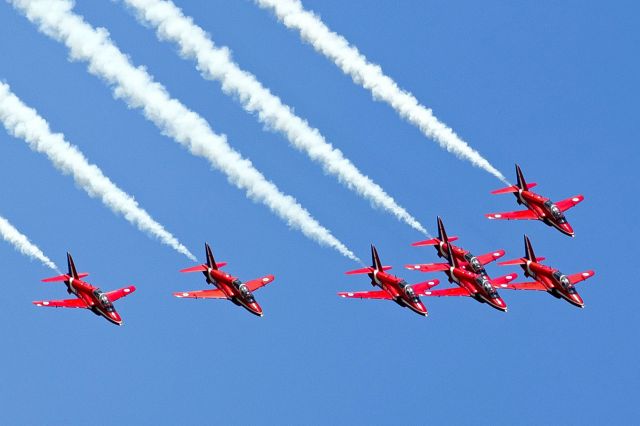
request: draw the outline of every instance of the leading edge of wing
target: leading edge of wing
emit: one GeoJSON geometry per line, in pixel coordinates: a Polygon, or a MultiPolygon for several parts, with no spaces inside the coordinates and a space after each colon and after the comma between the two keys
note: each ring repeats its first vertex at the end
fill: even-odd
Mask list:
{"type": "Polygon", "coordinates": [[[536,220],[540,218],[531,210],[523,210],[521,211],[508,212],[496,213],[490,213],[485,215],[488,219],[495,220],[493,219],[504,220],[536,220]]]}
{"type": "Polygon", "coordinates": [[[224,292],[218,289],[214,289],[212,290],[202,290],[192,291],[178,292],[174,293],[174,296],[180,298],[194,298],[199,299],[197,298],[210,299],[228,299],[224,292]]]}
{"type": "Polygon", "coordinates": [[[377,291],[370,291],[348,292],[339,292],[338,296],[345,298],[351,298],[372,299],[381,299],[392,300],[393,298],[389,293],[383,290],[377,291]]]}
{"type": "Polygon", "coordinates": [[[32,302],[34,305],[42,307],[70,308],[88,308],[88,306],[83,300],[79,299],[69,299],[65,300],[61,300],[41,301],[36,301],[32,302]]]}

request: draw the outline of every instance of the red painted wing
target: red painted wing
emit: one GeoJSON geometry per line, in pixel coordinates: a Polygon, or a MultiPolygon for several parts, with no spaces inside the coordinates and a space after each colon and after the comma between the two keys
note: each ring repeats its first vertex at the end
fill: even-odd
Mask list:
{"type": "Polygon", "coordinates": [[[439,280],[438,279],[434,279],[429,281],[418,283],[412,285],[413,290],[418,294],[422,294],[432,288],[438,285],[439,284],[439,280]]]}
{"type": "Polygon", "coordinates": [[[525,210],[521,211],[497,213],[486,214],[485,216],[490,219],[513,220],[537,220],[538,216],[534,212],[530,210],[525,210]]]}
{"type": "Polygon", "coordinates": [[[267,275],[267,276],[257,279],[252,280],[245,283],[245,284],[249,289],[252,292],[274,281],[275,277],[272,275],[267,275]]]}
{"type": "Polygon", "coordinates": [[[513,273],[493,279],[491,279],[491,283],[495,286],[493,287],[499,288],[507,284],[519,276],[515,273],[513,273]]]}
{"type": "Polygon", "coordinates": [[[442,290],[425,291],[423,294],[426,296],[442,297],[443,296],[470,296],[469,291],[461,287],[456,287],[458,288],[440,289],[442,290]]]}
{"type": "Polygon", "coordinates": [[[502,250],[497,250],[493,252],[484,254],[477,257],[481,264],[485,265],[494,261],[505,255],[505,251],[501,249],[502,250]]]}
{"type": "Polygon", "coordinates": [[[338,295],[344,298],[351,298],[372,299],[385,299],[389,300],[393,299],[391,295],[383,290],[378,291],[371,291],[349,292],[339,292],[338,295]]]}
{"type": "Polygon", "coordinates": [[[88,306],[83,300],[79,299],[70,299],[66,300],[62,300],[42,301],[36,301],[32,302],[37,306],[52,307],[77,308],[87,308],[88,306]]]}
{"type": "Polygon", "coordinates": [[[228,299],[222,290],[216,289],[213,290],[204,290],[194,291],[180,292],[174,293],[174,296],[181,298],[189,298],[220,299],[228,299]]]}
{"type": "Polygon", "coordinates": [[[415,264],[405,265],[406,269],[414,270],[422,272],[444,271],[449,269],[449,263],[431,263],[429,264],[415,264]]]}
{"type": "Polygon", "coordinates": [[[501,289],[522,290],[530,290],[547,291],[547,288],[542,284],[538,282],[525,282],[523,283],[506,284],[501,284],[500,287],[501,289]]]}
{"type": "Polygon", "coordinates": [[[595,271],[591,270],[587,271],[586,271],[579,273],[573,274],[568,276],[569,281],[573,284],[583,281],[591,277],[595,274],[595,271]]]}
{"type": "Polygon", "coordinates": [[[564,200],[555,203],[558,208],[563,212],[570,209],[584,200],[584,196],[580,195],[576,195],[576,196],[568,198],[564,200]]]}
{"type": "Polygon", "coordinates": [[[136,286],[129,286],[127,287],[105,293],[110,301],[113,302],[132,293],[136,290],[136,286]]]}

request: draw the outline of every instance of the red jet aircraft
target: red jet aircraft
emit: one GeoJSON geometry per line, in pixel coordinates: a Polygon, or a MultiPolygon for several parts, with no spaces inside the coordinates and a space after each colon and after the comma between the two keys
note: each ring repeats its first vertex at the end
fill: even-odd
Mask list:
{"type": "Polygon", "coordinates": [[[391,266],[382,266],[376,249],[372,244],[371,248],[372,256],[372,266],[347,272],[348,275],[361,274],[366,274],[370,277],[372,286],[381,288],[383,290],[373,291],[347,292],[339,292],[338,295],[344,298],[379,299],[393,300],[401,306],[406,307],[421,315],[427,316],[428,312],[418,295],[437,285],[438,279],[410,285],[402,279],[387,273],[391,266]]]}
{"type": "Polygon", "coordinates": [[[529,210],[510,212],[485,214],[488,219],[519,220],[540,220],[549,226],[554,227],[566,235],[573,237],[574,232],[571,226],[567,221],[563,213],[584,200],[583,195],[577,195],[555,203],[549,199],[528,190],[536,185],[536,183],[527,184],[520,168],[516,163],[517,184],[509,187],[493,191],[492,194],[497,194],[514,193],[518,203],[527,207],[529,210]]]}
{"type": "Polygon", "coordinates": [[[244,283],[237,278],[219,269],[227,264],[226,262],[216,263],[209,245],[205,243],[207,263],[179,271],[184,273],[197,272],[202,272],[205,277],[208,284],[216,285],[217,289],[182,292],[173,293],[175,297],[183,298],[228,299],[238,306],[242,306],[254,315],[263,316],[263,310],[256,301],[252,292],[268,284],[274,280],[275,276],[269,275],[244,283]]]}
{"type": "MultiPolygon", "coordinates": [[[[438,238],[421,241],[412,244],[412,246],[434,246],[439,257],[449,260],[448,253],[448,246],[450,245],[453,254],[456,258],[460,267],[482,275],[487,275],[484,265],[492,262],[505,255],[505,250],[498,250],[494,252],[481,255],[476,257],[470,252],[452,244],[445,244],[443,236],[446,234],[442,220],[439,216],[437,219],[438,227],[438,238]]],[[[420,264],[406,265],[406,269],[417,270],[422,272],[441,271],[449,270],[449,263],[433,263],[429,264],[420,264]]],[[[459,237],[453,236],[448,238],[449,243],[456,241],[459,237]]]]}
{"type": "MultiPolygon", "coordinates": [[[[509,282],[515,278],[518,274],[511,274],[492,280],[485,274],[476,273],[461,267],[456,256],[452,253],[452,245],[446,234],[443,227],[440,230],[442,240],[447,247],[447,257],[449,261],[448,267],[444,270],[448,277],[449,282],[455,282],[460,287],[429,291],[423,293],[427,296],[468,296],[473,298],[482,303],[486,303],[496,309],[506,312],[508,307],[496,290],[499,285],[509,282]]],[[[408,265],[408,269],[415,269],[413,265],[408,265]]]]}
{"type": "Polygon", "coordinates": [[[525,257],[507,261],[500,263],[500,265],[521,265],[526,276],[535,280],[534,282],[503,284],[500,287],[508,289],[519,290],[533,290],[546,291],[557,298],[561,298],[578,307],[583,308],[585,303],[575,289],[574,285],[591,277],[596,273],[592,270],[590,270],[567,276],[558,270],[538,263],[545,259],[541,257],[536,258],[529,239],[525,234],[524,238],[525,246],[525,257]]]}
{"type": "Polygon", "coordinates": [[[71,255],[67,252],[68,268],[68,274],[48,278],[41,280],[44,282],[55,282],[62,281],[66,284],[68,293],[76,295],[77,299],[45,301],[38,301],[32,302],[38,306],[74,308],[83,308],[90,309],[94,314],[102,316],[111,322],[117,325],[122,325],[123,321],[113,306],[113,302],[132,293],[136,290],[135,286],[131,286],[108,292],[104,292],[80,279],[88,276],[88,273],[78,273],[71,255]]]}

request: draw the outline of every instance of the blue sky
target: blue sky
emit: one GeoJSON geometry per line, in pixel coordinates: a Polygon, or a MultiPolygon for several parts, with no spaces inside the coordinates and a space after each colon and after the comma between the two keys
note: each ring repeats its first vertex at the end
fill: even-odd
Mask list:
{"type": "MultiPolygon", "coordinates": [[[[434,2],[304,1],[335,31],[342,34],[513,180],[516,160],[542,193],[558,200],[581,192],[587,199],[567,215],[577,234],[572,240],[538,222],[489,222],[482,214],[515,208],[513,197],[488,194],[502,185],[495,178],[442,150],[381,103],[251,1],[177,2],[218,44],[230,46],[235,60],[311,123],[431,231],[441,214],[450,234],[460,235],[460,244],[478,254],[503,247],[509,258],[522,255],[522,233],[529,234],[538,255],[568,274],[594,268],[597,276],[579,285],[587,307],[582,311],[542,293],[501,292],[510,307],[506,315],[468,299],[424,299],[431,315],[425,319],[385,301],[339,300],[336,291],[370,289],[366,277],[347,277],[342,272],[358,267],[332,250],[319,247],[227,183],[224,176],[165,137],[136,110],[130,110],[80,63],[69,62],[66,48],[43,35],[7,3],[0,4],[0,78],[103,171],[202,259],[205,239],[230,272],[245,280],[273,272],[277,281],[255,294],[267,315],[257,318],[225,301],[175,300],[171,292],[205,288],[203,277],[177,273],[192,262],[141,233],[86,194],[21,141],[0,131],[0,212],[60,265],[67,250],[73,253],[79,269],[91,272],[89,281],[107,290],[134,283],[139,291],[116,304],[126,323],[121,329],[84,311],[36,309],[30,301],[66,297],[63,285],[39,282],[52,272],[3,243],[0,248],[5,288],[0,313],[3,419],[10,424],[84,424],[88,418],[103,422],[172,424],[223,423],[454,423],[458,424],[627,423],[640,413],[631,396],[638,394],[637,287],[633,281],[637,168],[639,127],[637,112],[640,32],[634,19],[640,10],[635,1],[604,5],[594,2],[434,2]]],[[[172,45],[160,42],[118,2],[78,1],[75,10],[95,26],[105,26],[121,49],[210,124],[282,189],[295,197],[338,238],[365,260],[370,242],[377,244],[383,261],[411,283],[427,277],[401,268],[404,263],[436,261],[435,250],[409,247],[422,236],[345,189],[302,154],[291,149],[282,136],[266,131],[215,83],[203,80],[190,62],[178,58],[172,45]]],[[[492,265],[488,272],[495,276],[515,270],[492,265]]]]}

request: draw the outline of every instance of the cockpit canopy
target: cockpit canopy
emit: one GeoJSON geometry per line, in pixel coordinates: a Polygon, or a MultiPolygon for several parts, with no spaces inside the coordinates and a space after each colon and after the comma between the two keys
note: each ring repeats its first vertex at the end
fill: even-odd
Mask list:
{"type": "Polygon", "coordinates": [[[558,221],[559,223],[563,223],[566,222],[565,216],[564,215],[560,209],[550,200],[549,200],[544,203],[544,205],[547,210],[551,213],[552,217],[558,221]]]}
{"type": "Polygon", "coordinates": [[[106,312],[112,312],[115,310],[112,303],[111,302],[106,294],[99,289],[94,289],[93,294],[96,298],[102,307],[106,312]]]}
{"type": "Polygon", "coordinates": [[[405,280],[401,280],[398,284],[398,285],[404,292],[407,297],[414,302],[418,302],[419,300],[418,296],[416,295],[415,291],[412,286],[408,284],[405,280]]]}
{"type": "Polygon", "coordinates": [[[553,274],[554,279],[569,293],[572,294],[576,292],[574,287],[572,283],[570,281],[568,277],[561,272],[556,270],[553,274]]]}
{"type": "Polygon", "coordinates": [[[489,279],[482,275],[478,275],[475,280],[477,284],[483,288],[490,298],[494,299],[499,297],[498,293],[497,292],[491,283],[489,279]]]}
{"type": "Polygon", "coordinates": [[[252,293],[247,286],[238,279],[237,279],[232,282],[233,286],[239,291],[242,296],[247,302],[251,303],[255,302],[255,300],[252,293]]]}
{"type": "Polygon", "coordinates": [[[477,273],[484,274],[486,274],[485,268],[483,266],[477,257],[476,257],[472,254],[468,252],[464,256],[465,259],[470,266],[473,271],[477,273]]]}

